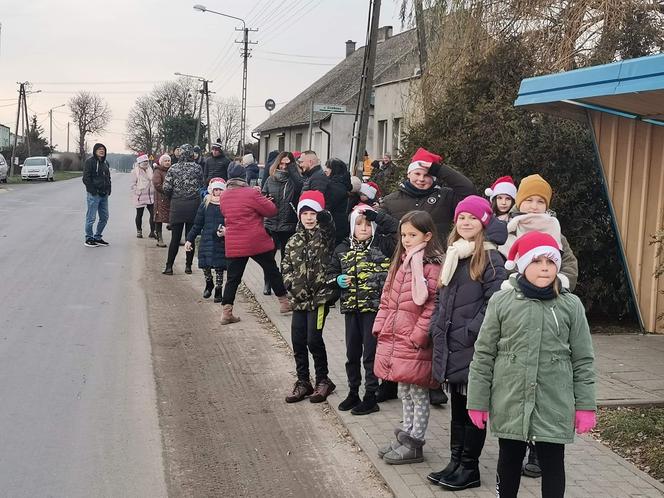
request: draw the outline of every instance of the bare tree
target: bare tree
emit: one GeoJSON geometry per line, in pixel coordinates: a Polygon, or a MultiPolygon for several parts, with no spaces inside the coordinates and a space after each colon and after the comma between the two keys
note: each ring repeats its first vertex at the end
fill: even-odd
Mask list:
{"type": "Polygon", "coordinates": [[[224,151],[235,149],[241,137],[241,104],[236,96],[231,98],[218,100],[213,103],[211,115],[211,128],[210,133],[212,133],[214,139],[220,138],[224,151]]]}
{"type": "Polygon", "coordinates": [[[84,159],[86,152],[86,135],[89,133],[98,133],[104,131],[110,120],[111,112],[109,106],[99,95],[86,91],[80,91],[69,100],[68,104],[73,121],[78,128],[79,154],[80,160],[84,159]]]}
{"type": "Polygon", "coordinates": [[[154,97],[146,95],[139,97],[130,111],[127,120],[127,147],[136,152],[156,153],[161,150],[163,143],[163,135],[161,127],[161,121],[160,108],[154,97]]]}

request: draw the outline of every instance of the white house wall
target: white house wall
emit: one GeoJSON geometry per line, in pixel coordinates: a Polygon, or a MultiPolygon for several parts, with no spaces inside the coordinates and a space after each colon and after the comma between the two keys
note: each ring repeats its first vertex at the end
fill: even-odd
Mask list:
{"type": "Polygon", "coordinates": [[[380,134],[381,121],[385,123],[387,128],[386,139],[384,147],[385,151],[390,154],[395,154],[397,146],[394,141],[394,131],[395,119],[400,119],[402,128],[401,133],[402,137],[405,129],[406,118],[409,113],[411,84],[410,80],[396,82],[375,87],[375,100],[373,126],[373,137],[371,153],[374,158],[381,157],[383,152],[379,150],[381,145],[380,134]]]}

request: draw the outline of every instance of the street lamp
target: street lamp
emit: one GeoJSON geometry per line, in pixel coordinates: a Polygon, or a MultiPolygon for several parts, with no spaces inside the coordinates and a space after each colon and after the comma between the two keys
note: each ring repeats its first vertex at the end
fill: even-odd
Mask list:
{"type": "Polygon", "coordinates": [[[242,96],[241,119],[241,129],[240,154],[244,156],[245,129],[246,127],[246,104],[247,82],[247,66],[249,54],[248,46],[249,42],[248,37],[249,31],[258,31],[248,29],[244,19],[205,8],[205,5],[197,4],[192,7],[196,10],[203,12],[208,12],[225,17],[237,20],[242,22],[243,40],[243,83],[242,96]]]}
{"type": "MultiPolygon", "coordinates": [[[[194,78],[203,83],[203,88],[202,93],[205,97],[206,103],[206,118],[208,134],[208,150],[212,151],[211,150],[210,118],[209,105],[209,92],[208,83],[211,83],[212,81],[200,76],[185,74],[186,73],[175,72],[174,74],[177,76],[182,76],[192,78],[194,78]]],[[[199,107],[199,117],[197,121],[195,139],[195,145],[197,145],[199,136],[200,128],[200,122],[202,111],[203,97],[201,100],[199,107]]]]}
{"type": "Polygon", "coordinates": [[[52,132],[53,124],[53,110],[59,108],[63,107],[67,104],[62,104],[52,108],[48,111],[49,115],[49,144],[52,148],[53,146],[52,132]]]}

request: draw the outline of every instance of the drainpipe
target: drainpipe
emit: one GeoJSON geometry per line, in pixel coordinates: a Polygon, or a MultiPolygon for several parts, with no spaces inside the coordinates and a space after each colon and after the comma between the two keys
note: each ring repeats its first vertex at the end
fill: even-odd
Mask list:
{"type": "Polygon", "coordinates": [[[318,125],[320,130],[327,135],[327,158],[329,161],[330,157],[330,154],[331,136],[330,132],[326,131],[322,126],[322,120],[320,120],[318,125]]]}

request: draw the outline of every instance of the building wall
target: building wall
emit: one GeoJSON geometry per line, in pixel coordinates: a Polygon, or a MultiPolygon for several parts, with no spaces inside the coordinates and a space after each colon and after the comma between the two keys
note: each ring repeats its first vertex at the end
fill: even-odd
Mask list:
{"type": "Polygon", "coordinates": [[[5,149],[10,147],[10,128],[6,126],[2,125],[0,125],[0,149],[5,149]]]}
{"type": "Polygon", "coordinates": [[[409,110],[411,103],[411,80],[405,80],[375,87],[375,100],[373,126],[373,139],[370,154],[373,158],[381,157],[385,153],[397,156],[405,130],[406,118],[409,114],[409,110]]]}
{"type": "Polygon", "coordinates": [[[620,236],[626,257],[642,320],[646,330],[650,332],[664,333],[664,323],[656,319],[658,314],[664,313],[664,276],[657,280],[653,275],[663,255],[657,256],[655,247],[649,244],[651,235],[664,226],[664,127],[649,124],[604,113],[590,111],[590,117],[597,142],[601,161],[620,236]]]}

